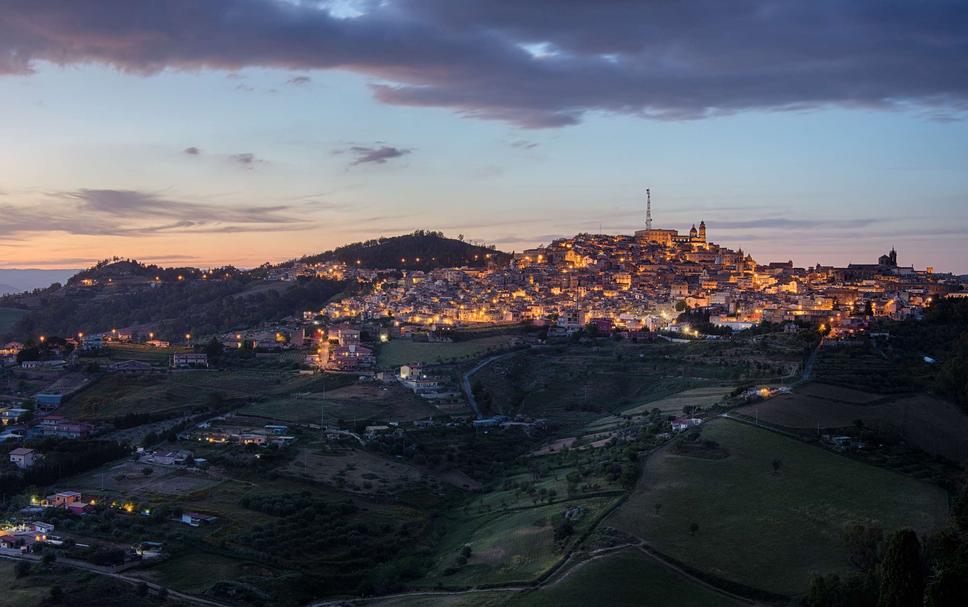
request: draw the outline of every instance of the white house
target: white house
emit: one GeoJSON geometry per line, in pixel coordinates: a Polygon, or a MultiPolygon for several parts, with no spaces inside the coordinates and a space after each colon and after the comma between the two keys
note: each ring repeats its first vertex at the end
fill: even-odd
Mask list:
{"type": "Polygon", "coordinates": [[[21,469],[26,469],[32,466],[41,456],[34,449],[21,447],[15,449],[10,452],[9,457],[11,462],[21,469]]]}

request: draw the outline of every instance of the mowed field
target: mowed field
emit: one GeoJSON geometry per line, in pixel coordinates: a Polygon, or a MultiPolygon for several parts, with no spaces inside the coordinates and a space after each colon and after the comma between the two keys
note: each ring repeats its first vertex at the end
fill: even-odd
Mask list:
{"type": "Polygon", "coordinates": [[[14,308],[0,308],[0,335],[8,330],[28,312],[25,310],[14,308]]]}
{"type": "Polygon", "coordinates": [[[933,455],[941,455],[955,461],[965,461],[968,457],[968,417],[956,405],[926,394],[883,396],[831,385],[812,383],[792,394],[783,395],[737,409],[736,413],[757,418],[764,422],[793,429],[833,429],[853,426],[856,420],[861,420],[868,427],[891,433],[898,433],[910,443],[933,455]]]}
{"type": "Polygon", "coordinates": [[[717,441],[730,455],[722,460],[678,455],[671,446],[648,458],[638,485],[626,503],[606,523],[644,539],[657,550],[706,573],[774,593],[793,595],[806,591],[812,573],[847,573],[848,567],[842,537],[844,526],[852,522],[879,525],[887,531],[908,527],[925,534],[948,524],[947,496],[939,487],[853,460],[779,434],[729,420],[716,420],[703,426],[702,438],[717,441]],[[779,473],[774,474],[771,463],[775,458],[783,461],[779,473]],[[689,532],[692,522],[700,527],[694,535],[689,532]]]}
{"type": "Polygon", "coordinates": [[[455,360],[476,358],[489,352],[501,350],[509,346],[515,338],[511,336],[492,336],[467,341],[444,343],[435,343],[415,342],[407,340],[396,340],[381,345],[378,357],[378,365],[382,368],[391,368],[410,363],[440,363],[455,360]]]}

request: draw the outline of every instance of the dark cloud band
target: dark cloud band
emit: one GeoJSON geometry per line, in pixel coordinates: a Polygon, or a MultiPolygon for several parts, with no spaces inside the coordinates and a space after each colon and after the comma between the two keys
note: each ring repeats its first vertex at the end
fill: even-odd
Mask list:
{"type": "Polygon", "coordinates": [[[28,73],[37,60],[62,64],[98,62],[143,75],[165,69],[218,69],[232,71],[251,66],[297,70],[345,69],[372,76],[374,95],[384,103],[450,108],[467,116],[508,121],[525,127],[552,127],[577,123],[586,112],[599,111],[682,120],[737,111],[817,108],[827,106],[894,108],[916,103],[941,120],[968,110],[968,5],[963,2],[886,2],[867,0],[758,0],[666,2],[550,0],[393,0],[361,3],[359,16],[335,16],[313,4],[273,0],[104,0],[99,2],[0,0],[0,73],[28,73]]]}

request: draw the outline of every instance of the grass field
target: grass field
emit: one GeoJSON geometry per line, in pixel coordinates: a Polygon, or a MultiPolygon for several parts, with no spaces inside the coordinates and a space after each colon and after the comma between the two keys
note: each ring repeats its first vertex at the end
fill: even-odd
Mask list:
{"type": "Polygon", "coordinates": [[[956,461],[965,461],[968,457],[968,444],[964,441],[968,433],[968,417],[956,405],[925,394],[883,396],[825,384],[809,384],[793,394],[781,395],[763,402],[752,404],[735,410],[740,414],[772,424],[798,430],[813,429],[832,429],[852,427],[857,419],[863,421],[865,426],[885,433],[902,435],[906,441],[933,455],[941,455],[956,461]]]}
{"type": "Polygon", "coordinates": [[[378,365],[383,368],[391,368],[410,363],[436,363],[459,359],[472,359],[483,355],[491,351],[501,350],[509,346],[514,338],[510,336],[493,336],[465,341],[448,343],[427,343],[404,340],[395,340],[380,346],[378,358],[378,365]]]}
{"type": "Polygon", "coordinates": [[[639,483],[627,502],[606,522],[646,540],[658,550],[706,573],[776,593],[795,594],[806,590],[812,573],[845,572],[847,565],[842,538],[843,527],[850,522],[875,523],[887,530],[909,527],[923,533],[943,527],[948,521],[947,496],[941,489],[883,469],[870,466],[769,431],[722,419],[705,425],[702,438],[717,441],[730,455],[724,459],[707,459],[678,455],[671,447],[657,453],[648,460],[639,483]],[[775,475],[770,464],[775,458],[783,461],[781,471],[775,475]],[[692,522],[700,526],[695,536],[688,531],[692,522]]]}
{"type": "Polygon", "coordinates": [[[174,373],[159,376],[133,377],[117,375],[108,375],[70,400],[59,410],[60,414],[77,419],[88,420],[108,419],[130,413],[155,413],[206,405],[211,394],[217,394],[227,398],[247,398],[261,396],[271,396],[305,389],[314,380],[297,376],[292,371],[259,369],[228,371],[197,371],[174,373]]]}
{"type": "Polygon", "coordinates": [[[189,348],[185,347],[158,348],[139,344],[110,344],[106,349],[109,357],[112,361],[125,360],[135,360],[152,363],[158,366],[167,366],[168,360],[172,353],[189,351],[189,348]]]}
{"type": "Polygon", "coordinates": [[[26,310],[14,308],[0,308],[0,334],[1,334],[9,330],[22,317],[27,314],[26,310]]]}
{"type": "Polygon", "coordinates": [[[139,577],[184,592],[201,594],[220,581],[229,581],[254,575],[261,576],[269,576],[275,573],[272,569],[249,562],[237,560],[216,554],[197,552],[193,552],[163,562],[159,565],[139,573],[139,577]]]}
{"type": "Polygon", "coordinates": [[[370,384],[349,386],[325,392],[312,392],[283,395],[247,405],[240,410],[240,414],[250,415],[298,423],[320,423],[322,413],[329,424],[341,419],[347,421],[375,419],[393,421],[409,421],[426,418],[439,412],[434,406],[399,385],[382,386],[370,384]]]}
{"type": "Polygon", "coordinates": [[[439,582],[445,585],[456,586],[530,581],[541,575],[564,556],[554,539],[554,527],[569,506],[582,506],[586,513],[575,525],[576,536],[587,530],[615,498],[600,497],[577,500],[490,514],[471,516],[456,516],[444,521],[447,531],[444,541],[436,552],[435,563],[424,582],[433,585],[439,582]],[[448,576],[444,571],[453,566],[464,545],[470,545],[472,553],[466,565],[448,576]]]}
{"type": "Polygon", "coordinates": [[[49,596],[49,584],[44,578],[28,576],[17,580],[14,569],[15,565],[14,561],[0,560],[0,586],[3,590],[3,597],[2,604],[8,607],[36,607],[49,596]]]}
{"type": "MultiPolygon", "coordinates": [[[[631,416],[647,414],[654,409],[659,409],[663,414],[684,415],[683,408],[688,405],[704,408],[709,407],[719,402],[733,390],[733,386],[724,386],[717,385],[691,389],[676,393],[666,397],[634,405],[619,412],[624,416],[631,416]]],[[[588,424],[587,431],[595,432],[608,429],[623,422],[622,418],[615,416],[608,416],[588,424]]]]}
{"type": "Polygon", "coordinates": [[[606,604],[612,607],[736,607],[746,604],[723,596],[663,566],[638,550],[627,550],[578,564],[562,578],[539,590],[526,592],[493,592],[446,596],[399,598],[377,603],[380,607],[580,607],[606,604]]]}
{"type": "Polygon", "coordinates": [[[612,607],[731,607],[745,604],[721,595],[663,566],[650,557],[636,550],[628,550],[590,561],[579,566],[562,580],[538,591],[515,596],[509,603],[509,607],[582,607],[588,605],[601,604],[602,598],[607,596],[607,604],[612,607]]]}

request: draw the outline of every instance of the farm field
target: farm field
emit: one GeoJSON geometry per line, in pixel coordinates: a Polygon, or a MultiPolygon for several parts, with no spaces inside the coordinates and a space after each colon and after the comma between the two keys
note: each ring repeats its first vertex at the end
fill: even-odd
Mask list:
{"type": "Polygon", "coordinates": [[[968,460],[968,447],[963,439],[968,433],[968,417],[956,405],[926,394],[884,396],[823,384],[810,384],[796,393],[783,395],[737,409],[735,413],[762,420],[767,423],[798,430],[815,429],[833,429],[853,426],[856,420],[861,420],[867,427],[891,434],[898,433],[910,443],[931,454],[944,456],[955,461],[968,460]]]}
{"type": "Polygon", "coordinates": [[[38,563],[33,563],[29,575],[19,578],[15,577],[15,561],[3,559],[0,562],[0,587],[3,593],[0,602],[5,607],[36,607],[58,604],[51,601],[51,587],[58,586],[63,590],[65,597],[71,597],[63,603],[83,607],[95,606],[102,607],[128,607],[135,604],[146,607],[176,604],[182,603],[171,601],[165,602],[156,596],[142,597],[138,596],[133,586],[127,583],[111,579],[104,576],[61,566],[46,567],[38,563]]]}
{"type": "Polygon", "coordinates": [[[610,607],[736,607],[747,604],[726,597],[666,568],[650,557],[637,550],[629,549],[577,564],[568,569],[563,577],[538,590],[522,592],[484,592],[445,596],[419,596],[390,599],[376,603],[380,607],[579,607],[603,604],[603,596],[610,607]]]}
{"type": "Polygon", "coordinates": [[[350,492],[368,494],[393,493],[412,488],[421,482],[433,485],[448,484],[459,489],[478,489],[481,484],[456,469],[445,473],[423,469],[408,463],[378,456],[359,449],[353,449],[341,454],[320,454],[309,448],[303,448],[298,456],[280,472],[318,482],[350,492]]]}
{"type": "Polygon", "coordinates": [[[37,576],[17,579],[15,575],[15,562],[11,560],[0,560],[0,586],[3,590],[3,604],[9,607],[37,607],[45,598],[49,597],[49,585],[45,579],[37,576]]]}
{"type": "Polygon", "coordinates": [[[395,340],[380,346],[378,357],[378,365],[382,368],[391,368],[410,363],[435,363],[461,359],[472,359],[493,351],[501,350],[512,344],[515,338],[511,336],[492,336],[458,342],[436,343],[416,342],[405,340],[395,340]]]}
{"type": "Polygon", "coordinates": [[[12,328],[14,324],[22,318],[28,311],[16,308],[0,308],[0,335],[12,328]]]}
{"type": "Polygon", "coordinates": [[[442,520],[448,532],[436,551],[435,562],[422,585],[458,586],[531,581],[553,566],[564,555],[554,540],[554,526],[569,507],[582,506],[586,513],[575,525],[575,538],[591,527],[597,518],[617,498],[599,497],[567,501],[491,514],[456,516],[442,520]],[[472,551],[467,564],[459,568],[455,564],[463,546],[470,546],[472,551]]]}
{"type": "Polygon", "coordinates": [[[140,463],[127,460],[81,475],[73,477],[64,484],[63,488],[80,491],[85,494],[96,494],[103,493],[116,496],[143,498],[147,496],[179,496],[216,486],[222,481],[203,472],[191,472],[183,468],[140,463]],[[145,475],[143,471],[148,468],[152,470],[151,474],[145,475]]]}
{"type": "MultiPolygon", "coordinates": [[[[795,336],[761,336],[733,341],[676,343],[658,342],[635,344],[623,343],[561,344],[519,353],[494,362],[475,374],[473,381],[484,389],[480,401],[491,402],[490,411],[507,415],[522,414],[537,417],[552,417],[567,432],[573,432],[604,417],[640,407],[647,411],[659,401],[687,390],[703,389],[690,395],[702,403],[713,404],[738,381],[777,382],[797,371],[803,359],[805,345],[795,336]]],[[[673,410],[690,403],[670,402],[659,404],[673,410]]]]}
{"type": "Polygon", "coordinates": [[[138,572],[137,576],[150,582],[164,585],[182,592],[202,594],[213,585],[223,581],[230,581],[253,576],[267,577],[279,573],[275,570],[252,562],[238,560],[215,554],[200,552],[191,552],[181,556],[167,560],[156,566],[138,572]]]}
{"type": "Polygon", "coordinates": [[[338,420],[365,420],[374,419],[394,421],[409,421],[426,418],[439,413],[436,407],[399,385],[384,386],[373,384],[359,384],[322,392],[295,393],[248,404],[239,410],[240,414],[307,424],[319,424],[323,413],[328,423],[338,420]]]}
{"type": "Polygon", "coordinates": [[[193,407],[206,406],[211,395],[216,394],[225,398],[247,398],[284,393],[291,390],[299,390],[311,385],[312,379],[296,376],[292,371],[259,369],[243,369],[230,371],[196,371],[176,372],[165,375],[136,377],[109,374],[70,400],[57,411],[67,417],[83,420],[102,420],[133,413],[155,413],[177,410],[187,410],[193,407]]]}
{"type": "Polygon", "coordinates": [[[665,567],[641,551],[629,549],[578,565],[562,580],[552,583],[538,591],[515,595],[508,603],[508,607],[581,607],[598,603],[604,597],[608,597],[608,605],[615,607],[737,607],[746,603],[731,599],[705,587],[665,567]]]}
{"type": "Polygon", "coordinates": [[[908,527],[923,534],[940,528],[948,523],[947,495],[940,488],[879,468],[864,464],[775,433],[728,420],[716,420],[703,427],[702,438],[715,441],[730,454],[722,460],[679,455],[671,447],[654,454],[646,463],[640,482],[626,503],[608,520],[608,524],[646,540],[656,549],[705,573],[778,594],[796,594],[806,591],[812,573],[845,573],[848,567],[842,537],[844,526],[851,522],[880,525],[886,531],[908,527]],[[779,472],[774,474],[771,464],[775,458],[783,462],[779,472]],[[690,524],[696,523],[699,531],[690,534],[690,524]]]}
{"type": "MultiPolygon", "coordinates": [[[[666,397],[644,402],[633,406],[620,412],[620,416],[633,416],[647,414],[654,409],[659,409],[663,414],[684,415],[683,408],[690,405],[695,407],[706,408],[718,403],[733,390],[732,386],[715,385],[691,389],[676,393],[666,397]]],[[[622,422],[622,418],[618,416],[607,416],[589,424],[586,429],[590,432],[602,431],[612,427],[622,422]]]]}
{"type": "Polygon", "coordinates": [[[138,344],[110,344],[105,348],[111,361],[134,360],[148,362],[160,366],[167,366],[170,355],[176,352],[188,352],[190,349],[186,347],[179,347],[159,348],[138,344]]]}

